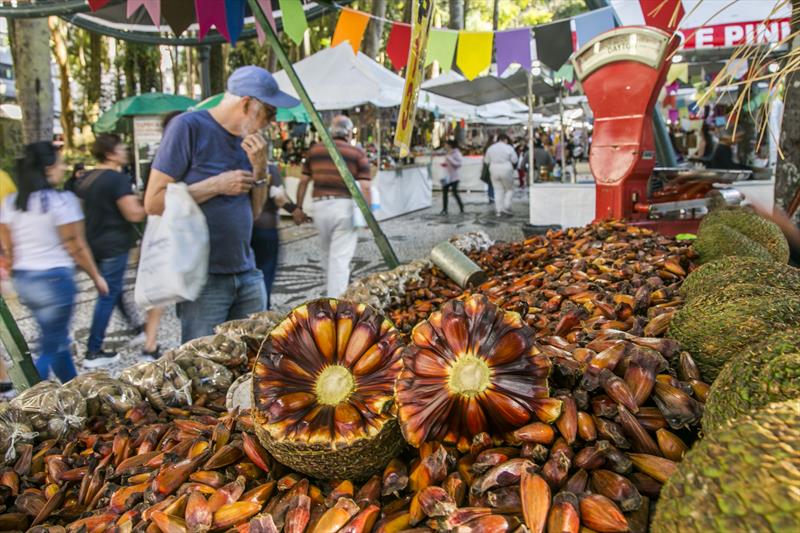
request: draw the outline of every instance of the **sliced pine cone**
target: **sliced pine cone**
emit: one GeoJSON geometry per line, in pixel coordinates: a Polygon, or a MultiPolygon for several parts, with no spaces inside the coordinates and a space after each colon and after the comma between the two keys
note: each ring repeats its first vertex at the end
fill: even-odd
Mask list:
{"type": "Polygon", "coordinates": [[[401,428],[407,441],[415,447],[426,441],[437,440],[468,448],[471,436],[485,431],[499,437],[518,428],[534,419],[552,423],[561,412],[561,401],[548,398],[547,379],[551,362],[544,356],[534,355],[533,330],[524,324],[519,314],[502,310],[482,295],[473,295],[465,301],[452,300],[414,328],[411,335],[413,344],[405,348],[403,355],[404,367],[397,382],[396,391],[401,428]]]}
{"type": "Polygon", "coordinates": [[[368,305],[320,298],[295,309],[271,331],[254,365],[253,414],[259,439],[278,461],[296,470],[317,478],[363,478],[383,468],[405,446],[398,426],[394,401],[394,384],[402,366],[402,348],[401,335],[390,322],[368,305]]]}

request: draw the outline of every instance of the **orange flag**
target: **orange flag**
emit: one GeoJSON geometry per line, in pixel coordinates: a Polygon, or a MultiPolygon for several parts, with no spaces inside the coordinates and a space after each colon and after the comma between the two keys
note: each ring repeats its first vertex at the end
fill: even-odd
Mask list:
{"type": "Polygon", "coordinates": [[[347,9],[343,9],[338,20],[331,45],[332,48],[345,41],[349,42],[353,49],[354,53],[358,53],[369,19],[369,15],[358,11],[347,9]]]}

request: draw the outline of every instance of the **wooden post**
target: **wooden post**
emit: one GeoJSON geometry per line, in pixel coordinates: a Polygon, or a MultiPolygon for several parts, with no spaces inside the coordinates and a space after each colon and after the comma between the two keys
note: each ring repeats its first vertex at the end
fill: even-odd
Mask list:
{"type": "Polygon", "coordinates": [[[397,267],[400,263],[388,240],[372,214],[360,189],[355,179],[350,172],[345,161],[339,153],[333,140],[303,85],[281,45],[275,32],[267,20],[260,6],[256,0],[247,0],[257,22],[263,29],[274,53],[287,75],[311,119],[351,195],[354,201],[363,214],[386,264],[391,269],[397,267]]]}
{"type": "Polygon", "coordinates": [[[2,296],[0,296],[0,340],[5,347],[12,361],[12,365],[7,371],[18,393],[31,387],[40,381],[38,373],[33,363],[29,349],[27,344],[2,296]]]}

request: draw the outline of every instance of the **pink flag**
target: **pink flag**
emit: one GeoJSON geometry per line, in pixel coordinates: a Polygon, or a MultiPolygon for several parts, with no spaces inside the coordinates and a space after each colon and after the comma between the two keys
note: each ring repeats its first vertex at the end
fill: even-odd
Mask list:
{"type": "Polygon", "coordinates": [[[230,42],[230,36],[228,31],[225,7],[225,2],[218,0],[194,0],[199,28],[199,36],[200,40],[204,39],[211,27],[215,26],[218,32],[226,38],[230,42]]]}
{"type": "MultiPolygon", "coordinates": [[[[257,0],[273,30],[277,33],[276,26],[273,14],[272,5],[271,0],[257,0]]],[[[263,45],[266,39],[266,34],[256,19],[255,27],[256,27],[258,43],[263,45]]]]}
{"type": "Polygon", "coordinates": [[[139,7],[143,5],[151,20],[156,27],[160,27],[160,22],[161,0],[127,0],[127,11],[126,15],[128,18],[132,17],[139,7]]]}
{"type": "Polygon", "coordinates": [[[96,11],[102,8],[109,3],[110,0],[88,0],[88,3],[92,11],[96,11]]]}

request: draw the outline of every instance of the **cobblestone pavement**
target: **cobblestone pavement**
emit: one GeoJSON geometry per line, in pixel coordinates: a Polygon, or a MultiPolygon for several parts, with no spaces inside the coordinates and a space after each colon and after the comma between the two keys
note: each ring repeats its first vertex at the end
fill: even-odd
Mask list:
{"type": "MultiPolygon", "coordinates": [[[[381,225],[401,262],[406,262],[426,256],[434,245],[454,235],[483,230],[496,240],[514,240],[522,238],[522,227],[528,220],[527,191],[516,190],[513,217],[496,218],[493,207],[487,203],[485,194],[462,194],[467,212],[459,215],[452,199],[449,216],[440,216],[441,197],[435,193],[433,207],[385,221],[381,225]]],[[[277,278],[273,287],[272,306],[278,310],[288,310],[306,300],[324,295],[324,276],[315,232],[312,224],[296,227],[287,221],[280,230],[282,245],[277,278]]],[[[72,328],[75,361],[79,372],[86,372],[82,362],[96,296],[92,283],[84,274],[78,276],[79,293],[72,328]]],[[[113,374],[137,362],[142,347],[131,345],[132,331],[116,310],[108,329],[104,349],[119,351],[121,359],[106,368],[113,374]]],[[[353,263],[353,279],[386,268],[368,229],[360,230],[357,249],[353,263]]],[[[162,350],[179,346],[180,330],[173,305],[164,315],[157,337],[162,350]]],[[[27,310],[11,297],[8,303],[35,355],[39,329],[27,310]]],[[[125,298],[132,302],[135,268],[132,264],[125,275],[125,298]]]]}

